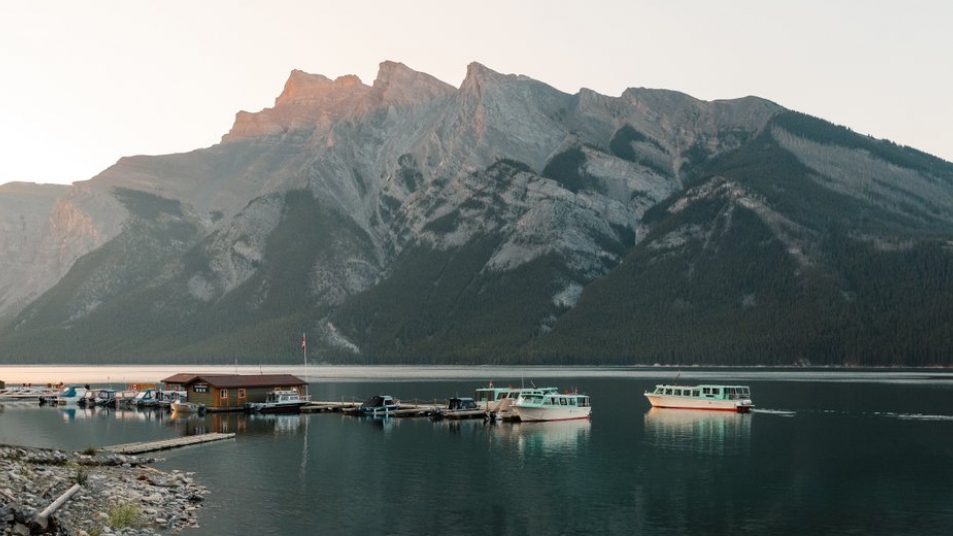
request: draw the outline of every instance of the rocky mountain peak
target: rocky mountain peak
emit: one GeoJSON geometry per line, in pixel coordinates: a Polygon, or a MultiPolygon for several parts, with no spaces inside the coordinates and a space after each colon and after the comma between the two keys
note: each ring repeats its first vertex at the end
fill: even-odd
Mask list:
{"type": "Polygon", "coordinates": [[[396,106],[413,104],[419,102],[427,101],[452,95],[455,90],[452,86],[443,82],[428,74],[416,71],[400,63],[389,61],[385,61],[380,64],[377,78],[372,86],[372,95],[368,97],[373,106],[396,106]]]}
{"type": "Polygon", "coordinates": [[[347,94],[362,93],[366,88],[357,75],[345,75],[333,80],[319,74],[312,74],[296,69],[291,72],[282,92],[276,99],[275,108],[286,106],[320,102],[329,99],[339,99],[347,94]]]}
{"type": "Polygon", "coordinates": [[[333,81],[322,75],[311,74],[298,70],[292,70],[281,94],[276,99],[274,107],[265,109],[257,113],[242,111],[238,112],[233,127],[222,139],[223,143],[241,140],[280,135],[290,131],[309,129],[365,110],[364,100],[371,88],[364,84],[356,75],[347,75],[339,77],[333,81]]]}

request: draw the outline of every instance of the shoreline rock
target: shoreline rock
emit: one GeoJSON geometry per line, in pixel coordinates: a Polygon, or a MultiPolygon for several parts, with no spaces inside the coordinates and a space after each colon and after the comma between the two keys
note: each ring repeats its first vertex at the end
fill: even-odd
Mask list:
{"type": "Polygon", "coordinates": [[[0,445],[0,535],[52,534],[62,536],[139,536],[176,534],[187,528],[198,528],[197,511],[209,490],[194,481],[191,473],[162,471],[149,466],[159,459],[99,452],[94,454],[28,447],[0,445]],[[36,517],[76,483],[82,488],[50,516],[50,521],[46,528],[35,522],[36,517]]]}

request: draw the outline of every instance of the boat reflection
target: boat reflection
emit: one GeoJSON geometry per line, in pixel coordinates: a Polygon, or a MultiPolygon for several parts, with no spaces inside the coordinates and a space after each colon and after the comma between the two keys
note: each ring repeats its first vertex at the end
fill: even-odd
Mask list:
{"type": "Polygon", "coordinates": [[[688,451],[706,455],[723,455],[747,452],[749,448],[752,417],[751,413],[739,413],[722,411],[652,408],[644,415],[644,435],[646,444],[667,450],[688,451]]]}
{"type": "Polygon", "coordinates": [[[254,427],[256,431],[270,431],[276,435],[281,435],[288,434],[292,435],[304,431],[305,421],[306,417],[299,414],[258,414],[249,414],[245,417],[249,420],[249,429],[254,427]]]}
{"type": "Polygon", "coordinates": [[[94,418],[99,419],[109,419],[146,422],[144,421],[165,421],[169,416],[165,412],[149,410],[142,410],[131,408],[124,408],[120,409],[94,406],[90,407],[70,406],[52,406],[51,408],[61,414],[64,421],[69,422],[78,420],[94,418]]]}
{"type": "Polygon", "coordinates": [[[541,422],[513,423],[494,426],[492,432],[497,439],[505,443],[514,443],[522,455],[541,455],[574,454],[588,443],[590,436],[591,420],[576,420],[541,422]]]}
{"type": "Polygon", "coordinates": [[[86,419],[92,416],[94,412],[92,408],[82,408],[71,406],[64,407],[56,407],[61,414],[63,421],[68,422],[72,422],[78,419],[86,419]]]}

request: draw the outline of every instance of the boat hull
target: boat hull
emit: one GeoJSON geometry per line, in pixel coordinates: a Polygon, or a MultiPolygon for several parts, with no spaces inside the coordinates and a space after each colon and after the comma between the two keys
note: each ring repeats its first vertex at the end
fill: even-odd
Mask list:
{"type": "Polygon", "coordinates": [[[248,409],[252,412],[266,414],[277,414],[300,413],[302,407],[308,403],[306,402],[299,402],[301,403],[287,404],[275,404],[271,405],[262,403],[263,404],[250,404],[248,409]]]}
{"type": "Polygon", "coordinates": [[[653,407],[661,408],[678,409],[706,410],[725,411],[742,413],[749,412],[753,406],[750,402],[739,400],[730,400],[710,399],[690,397],[647,394],[645,395],[653,407]]]}
{"type": "Polygon", "coordinates": [[[521,422],[563,421],[567,420],[588,419],[591,415],[591,407],[531,407],[515,405],[514,408],[521,422]]]}

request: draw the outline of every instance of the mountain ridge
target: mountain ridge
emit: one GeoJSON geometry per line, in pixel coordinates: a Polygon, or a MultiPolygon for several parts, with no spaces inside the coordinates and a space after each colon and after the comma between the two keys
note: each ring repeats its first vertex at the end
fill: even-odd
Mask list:
{"type": "Polygon", "coordinates": [[[918,151],[860,135],[756,97],[706,102],[672,90],[630,88],[614,98],[584,88],[573,96],[523,75],[500,74],[474,61],[458,89],[397,62],[384,61],[370,86],[351,74],[334,79],[293,70],[273,106],[254,113],[240,111],[220,144],[182,154],[126,157],[90,180],[51,190],[22,184],[0,188],[0,247],[10,269],[0,275],[0,361],[15,362],[190,362],[289,361],[301,332],[309,333],[312,359],[331,362],[391,363],[766,364],[948,364],[953,337],[950,265],[953,165],[918,151]],[[911,296],[920,299],[929,315],[915,309],[911,296]]]}

